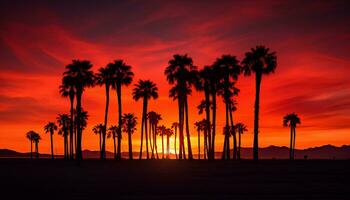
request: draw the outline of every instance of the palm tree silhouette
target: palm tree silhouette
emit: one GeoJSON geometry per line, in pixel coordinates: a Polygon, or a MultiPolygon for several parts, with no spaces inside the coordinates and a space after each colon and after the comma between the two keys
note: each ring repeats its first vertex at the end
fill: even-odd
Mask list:
{"type": "Polygon", "coordinates": [[[176,159],[178,159],[177,150],[177,144],[176,146],[177,138],[177,130],[179,126],[179,123],[177,122],[173,122],[171,128],[174,128],[174,134],[175,132],[174,139],[174,151],[176,159]]]}
{"type": "Polygon", "coordinates": [[[156,84],[149,80],[138,80],[140,81],[136,84],[132,94],[135,101],[138,101],[141,97],[143,100],[142,120],[141,127],[141,142],[139,159],[143,158],[142,157],[143,139],[143,131],[145,127],[145,133],[146,153],[147,159],[149,159],[148,140],[147,118],[147,112],[148,102],[151,98],[156,99],[158,98],[158,89],[156,85],[156,84]]]}
{"type": "Polygon", "coordinates": [[[58,132],[58,134],[63,136],[64,138],[64,159],[68,159],[68,139],[70,124],[70,118],[68,114],[59,114],[57,118],[56,119],[59,127],[58,132]]]}
{"type": "Polygon", "coordinates": [[[92,65],[90,61],[84,60],[83,61],[77,60],[73,60],[72,63],[67,65],[66,67],[66,71],[64,72],[63,83],[72,83],[74,86],[76,94],[76,102],[77,100],[76,108],[77,116],[78,116],[75,121],[76,122],[77,134],[76,158],[79,162],[82,158],[82,127],[80,119],[81,118],[82,110],[82,105],[81,105],[83,93],[85,88],[88,87],[92,87],[94,84],[94,75],[92,69],[91,71],[92,65]]]}
{"type": "Polygon", "coordinates": [[[122,95],[121,90],[122,86],[126,86],[130,85],[133,79],[134,74],[131,70],[131,66],[127,65],[123,60],[116,60],[112,63],[110,63],[106,66],[108,67],[113,71],[115,79],[115,87],[117,95],[118,103],[118,137],[118,144],[117,155],[116,159],[119,160],[121,159],[121,142],[122,136],[121,138],[122,120],[122,104],[121,99],[122,95]]]}
{"type": "MultiPolygon", "coordinates": [[[[233,86],[236,82],[241,71],[239,63],[235,56],[229,55],[223,55],[222,57],[217,59],[213,66],[215,72],[216,70],[218,77],[219,81],[218,94],[222,96],[224,100],[225,105],[226,117],[225,133],[224,134],[225,136],[223,154],[223,159],[230,159],[230,149],[229,138],[230,134],[229,129],[230,129],[229,122],[230,104],[230,100],[234,95],[238,95],[239,90],[233,86]]],[[[236,156],[236,147],[234,153],[234,159],[236,156]]]]}
{"type": "Polygon", "coordinates": [[[167,131],[165,126],[163,125],[158,127],[157,126],[157,131],[158,135],[162,136],[161,137],[162,145],[162,159],[166,158],[164,156],[164,135],[168,134],[165,132],[167,131]]]}
{"type": "MultiPolygon", "coordinates": [[[[180,145],[184,142],[182,141],[183,136],[184,121],[186,124],[186,135],[187,139],[188,155],[189,159],[193,159],[192,153],[190,137],[189,129],[188,116],[188,102],[187,97],[189,94],[190,88],[195,82],[197,74],[196,72],[196,68],[193,64],[192,58],[187,56],[187,54],[183,55],[177,54],[173,56],[173,59],[169,60],[168,65],[166,68],[165,73],[167,80],[171,85],[175,85],[175,89],[174,89],[177,93],[179,116],[180,145]]],[[[182,159],[182,152],[181,146],[180,148],[180,153],[179,158],[182,159]]]]}
{"type": "Polygon", "coordinates": [[[252,72],[255,73],[256,89],[255,103],[254,114],[254,130],[253,153],[253,158],[256,162],[259,159],[258,154],[258,145],[259,123],[259,116],[260,94],[260,87],[263,74],[264,75],[272,74],[275,70],[277,65],[277,58],[275,52],[270,52],[270,49],[263,46],[256,46],[256,48],[252,48],[250,52],[246,52],[242,64],[243,70],[245,75],[247,76],[251,75],[252,72]]]}
{"type": "Polygon", "coordinates": [[[123,131],[127,133],[128,135],[128,139],[129,155],[129,159],[131,160],[133,159],[132,142],[132,134],[136,131],[137,119],[134,115],[133,113],[127,113],[123,115],[122,119],[123,131]]]}
{"type": "Polygon", "coordinates": [[[117,159],[116,147],[116,143],[115,139],[116,137],[120,137],[120,135],[118,135],[119,131],[118,131],[119,129],[117,125],[113,125],[108,129],[108,133],[107,137],[110,138],[112,137],[113,138],[114,150],[114,159],[117,159]]]}
{"type": "Polygon", "coordinates": [[[62,79],[62,83],[59,87],[59,91],[62,97],[69,97],[70,103],[70,121],[69,128],[70,126],[69,141],[69,151],[70,159],[73,159],[74,151],[74,140],[73,142],[74,134],[74,100],[76,92],[75,89],[74,81],[72,77],[68,75],[66,75],[65,78],[62,79]]]}
{"type": "Polygon", "coordinates": [[[35,151],[37,160],[39,157],[39,150],[38,146],[40,139],[41,141],[41,135],[40,137],[39,133],[33,132],[32,137],[32,139],[35,145],[35,151]]]}
{"type": "Polygon", "coordinates": [[[203,126],[202,121],[198,121],[194,123],[195,127],[197,131],[198,135],[197,138],[198,136],[198,159],[199,159],[201,158],[200,153],[201,152],[200,149],[200,132],[203,131],[203,126]]]}
{"type": "Polygon", "coordinates": [[[301,124],[301,120],[300,119],[296,113],[291,113],[286,115],[285,115],[283,119],[283,125],[286,127],[290,127],[291,136],[290,143],[290,160],[293,160],[294,158],[295,144],[296,130],[296,126],[299,124],[301,124]]]}
{"type": "Polygon", "coordinates": [[[157,148],[157,127],[160,120],[162,119],[160,114],[157,113],[153,111],[150,111],[147,115],[149,121],[150,129],[150,143],[152,154],[151,153],[151,158],[154,159],[156,155],[157,160],[158,159],[159,159],[157,148]],[[153,141],[153,145],[152,143],[153,141]]]}
{"type": "MultiPolygon", "coordinates": [[[[110,87],[115,88],[116,84],[116,80],[112,65],[107,65],[106,67],[102,68],[101,67],[96,75],[96,84],[100,86],[105,86],[105,90],[106,98],[105,108],[104,123],[102,133],[102,144],[100,144],[100,154],[101,159],[105,159],[106,157],[106,135],[107,131],[108,115],[109,104],[110,94],[110,87]]],[[[100,137],[101,139],[101,134],[100,137]]]]}
{"type": "Polygon", "coordinates": [[[53,135],[54,133],[57,129],[57,127],[55,123],[53,122],[48,122],[44,127],[45,133],[50,133],[50,137],[51,149],[51,158],[54,159],[53,146],[53,135]]]}
{"type": "Polygon", "coordinates": [[[34,140],[36,132],[35,132],[31,130],[32,131],[30,131],[26,133],[26,137],[30,142],[30,157],[32,160],[33,154],[32,145],[34,142],[34,140]]]}
{"type": "Polygon", "coordinates": [[[238,142],[238,147],[237,158],[240,159],[241,159],[241,134],[242,134],[247,131],[248,131],[246,125],[245,125],[242,123],[237,123],[234,127],[235,130],[232,130],[232,132],[238,132],[239,139],[238,142]]]}
{"type": "Polygon", "coordinates": [[[166,127],[165,132],[167,139],[167,153],[166,158],[169,159],[170,155],[170,138],[174,133],[172,129],[171,128],[167,128],[166,127]]]}
{"type": "MultiPolygon", "coordinates": [[[[98,124],[94,126],[92,130],[94,134],[95,133],[97,135],[99,135],[99,151],[102,151],[102,137],[104,130],[105,129],[103,124],[98,124]]],[[[104,159],[105,157],[102,156],[104,155],[100,155],[100,159],[104,159]]]]}

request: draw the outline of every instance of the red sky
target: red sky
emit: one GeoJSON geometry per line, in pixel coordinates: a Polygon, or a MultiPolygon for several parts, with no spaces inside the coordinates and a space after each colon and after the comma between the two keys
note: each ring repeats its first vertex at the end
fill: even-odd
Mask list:
{"type": "MultiPolygon", "coordinates": [[[[253,1],[246,2],[224,1],[104,1],[99,3],[92,1],[10,1],[5,0],[0,3],[0,148],[9,148],[21,151],[29,151],[29,143],[25,138],[25,133],[31,129],[41,133],[43,137],[39,150],[49,153],[49,136],[44,134],[43,127],[47,122],[55,120],[58,113],[65,113],[69,111],[68,100],[60,97],[58,89],[64,67],[73,59],[87,59],[94,63],[94,71],[115,59],[123,59],[132,66],[135,73],[135,82],[139,79],[150,79],[158,84],[160,95],[159,99],[150,103],[150,109],[161,113],[163,117],[161,124],[168,126],[177,119],[176,103],[167,97],[169,88],[163,73],[168,61],[174,53],[189,54],[194,60],[194,64],[200,67],[211,64],[215,59],[223,54],[234,54],[241,60],[245,52],[256,45],[263,44],[277,52],[278,66],[275,74],[263,78],[261,99],[260,130],[260,146],[279,145],[289,145],[289,129],[282,127],[282,117],[288,112],[297,112],[302,120],[302,125],[297,129],[296,148],[304,148],[326,144],[341,145],[350,143],[350,80],[348,76],[350,69],[350,24],[349,3],[345,1],[253,1]]],[[[94,124],[102,122],[105,98],[103,88],[96,87],[85,91],[83,105],[90,115],[88,127],[83,136],[83,149],[98,150],[98,137],[92,134],[91,129],[94,124]]],[[[242,77],[237,81],[241,92],[238,97],[238,111],[234,113],[235,120],[247,124],[249,130],[243,137],[243,146],[252,146],[254,87],[254,77],[242,77]]],[[[123,89],[123,112],[135,112],[140,120],[141,102],[134,102],[131,97],[132,86],[123,89]]],[[[204,95],[194,91],[190,101],[190,123],[202,119],[197,113],[196,107],[204,95]]],[[[117,105],[114,91],[112,91],[109,123],[117,124],[117,105]]],[[[62,153],[63,142],[61,136],[55,136],[55,153],[62,153]]],[[[222,130],[224,115],[220,101],[218,123],[218,130],[222,130]]],[[[139,134],[137,131],[133,137],[136,151],[139,146],[139,134]]],[[[192,142],[196,153],[196,132],[192,131],[192,142]]],[[[221,150],[223,137],[218,135],[218,150],[221,150]]],[[[112,150],[112,141],[107,141],[108,150],[112,150]]],[[[126,151],[127,141],[122,142],[126,151]]]]}

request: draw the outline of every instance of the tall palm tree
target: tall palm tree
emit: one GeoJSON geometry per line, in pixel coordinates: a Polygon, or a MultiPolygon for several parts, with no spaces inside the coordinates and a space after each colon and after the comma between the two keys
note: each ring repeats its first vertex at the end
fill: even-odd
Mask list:
{"type": "MultiPolygon", "coordinates": [[[[99,135],[99,151],[102,151],[102,137],[104,130],[104,125],[100,123],[100,124],[95,125],[92,130],[94,134],[99,135]]],[[[100,159],[104,159],[105,157],[102,156],[104,155],[100,155],[100,159]]]]}
{"type": "MultiPolygon", "coordinates": [[[[233,111],[234,113],[237,109],[236,104],[237,106],[237,102],[233,98],[229,98],[231,99],[228,99],[228,107],[229,111],[230,119],[231,124],[229,128],[229,134],[232,135],[233,139],[233,159],[237,159],[238,154],[237,145],[236,129],[233,127],[235,126],[233,120],[233,111]]],[[[235,88],[233,90],[233,96],[239,95],[238,94],[239,90],[235,88]]]]}
{"type": "MultiPolygon", "coordinates": [[[[175,54],[171,60],[169,60],[168,65],[165,70],[165,74],[167,78],[168,84],[175,85],[176,89],[178,102],[179,118],[180,144],[182,143],[181,138],[183,138],[183,133],[184,123],[186,123],[186,132],[188,153],[189,160],[193,158],[190,138],[188,118],[188,99],[187,101],[188,94],[188,90],[195,82],[197,74],[196,69],[198,68],[193,65],[193,59],[186,54],[184,55],[175,54]]],[[[182,154],[180,154],[178,158],[182,159],[182,154]]],[[[181,152],[181,147],[180,150],[181,152]]]]}
{"type": "Polygon", "coordinates": [[[74,79],[70,75],[66,75],[62,80],[62,84],[59,87],[59,91],[62,97],[69,97],[70,103],[70,122],[69,126],[70,130],[69,137],[69,153],[70,159],[73,159],[74,151],[74,126],[74,100],[76,92],[75,89],[74,79]]]}
{"type": "Polygon", "coordinates": [[[116,78],[113,69],[114,68],[110,66],[112,65],[107,65],[106,67],[102,68],[101,67],[96,75],[96,84],[100,86],[105,86],[105,90],[106,98],[105,108],[104,123],[102,133],[102,143],[100,149],[100,154],[101,159],[105,159],[106,157],[106,136],[107,132],[108,114],[109,105],[110,93],[110,87],[115,88],[116,83],[115,82],[116,78]]]}
{"type": "Polygon", "coordinates": [[[286,115],[285,115],[283,119],[283,125],[286,127],[290,127],[291,136],[290,143],[290,160],[293,160],[294,158],[295,144],[296,130],[296,126],[299,124],[301,124],[301,120],[300,119],[296,113],[291,113],[286,115]]]}
{"type": "Polygon", "coordinates": [[[26,133],[26,137],[30,142],[30,158],[32,159],[33,152],[32,147],[33,142],[34,144],[34,138],[36,133],[34,131],[30,131],[26,133]]]}
{"type": "Polygon", "coordinates": [[[70,118],[68,114],[59,114],[57,118],[56,119],[58,124],[59,130],[58,129],[58,134],[63,136],[64,140],[64,159],[68,159],[68,138],[70,126],[70,118]]]}
{"type": "Polygon", "coordinates": [[[241,136],[244,132],[248,131],[246,125],[245,125],[242,123],[237,123],[234,127],[235,131],[238,132],[239,139],[238,142],[238,147],[237,158],[240,159],[241,159],[241,136]]]}
{"type": "Polygon", "coordinates": [[[158,98],[158,89],[156,85],[156,84],[149,80],[138,80],[140,81],[136,84],[132,94],[135,101],[137,101],[142,98],[143,100],[142,120],[141,127],[141,142],[139,158],[140,159],[142,158],[143,138],[143,131],[145,128],[145,133],[146,153],[147,159],[149,159],[148,140],[147,118],[147,112],[148,102],[151,98],[156,99],[158,98]]]}
{"type": "Polygon", "coordinates": [[[128,139],[129,155],[129,159],[131,160],[133,159],[132,142],[132,134],[136,131],[137,119],[133,113],[127,113],[122,116],[123,131],[126,132],[128,135],[128,139]]]}
{"type": "Polygon", "coordinates": [[[174,133],[172,129],[171,128],[167,128],[166,127],[165,132],[167,139],[167,151],[166,156],[167,154],[166,158],[169,159],[170,155],[170,138],[174,133]]]}
{"type": "Polygon", "coordinates": [[[255,97],[254,120],[254,130],[253,153],[253,159],[257,161],[259,159],[258,152],[258,145],[259,123],[259,116],[260,94],[260,87],[263,74],[264,75],[272,74],[275,70],[277,65],[277,60],[276,53],[270,51],[270,49],[263,46],[256,46],[256,48],[252,48],[250,52],[246,52],[242,64],[243,70],[245,75],[247,76],[251,75],[252,72],[255,73],[256,94],[255,97]]]}
{"type": "Polygon", "coordinates": [[[177,138],[177,130],[179,126],[179,123],[177,122],[173,122],[171,128],[174,128],[174,134],[175,132],[174,139],[174,151],[176,159],[178,159],[177,150],[177,144],[176,146],[177,138]]]}
{"type": "MultiPolygon", "coordinates": [[[[121,136],[122,120],[122,104],[121,99],[122,95],[121,90],[122,86],[126,86],[130,85],[133,79],[134,74],[131,70],[131,66],[127,65],[123,60],[116,60],[113,62],[108,64],[107,67],[110,67],[114,74],[115,81],[115,87],[117,95],[118,103],[118,136],[121,136]]],[[[116,159],[120,160],[121,158],[121,141],[122,137],[118,137],[118,142],[117,157],[116,159]]]]}
{"type": "Polygon", "coordinates": [[[116,137],[120,137],[122,135],[118,135],[119,131],[118,131],[119,129],[117,125],[112,125],[108,130],[108,136],[106,137],[111,138],[111,137],[113,138],[114,150],[114,159],[117,159],[116,147],[116,143],[115,139],[116,137]]]}
{"type": "Polygon", "coordinates": [[[53,122],[48,122],[44,127],[45,134],[46,133],[50,133],[50,137],[51,149],[51,158],[54,159],[53,146],[53,136],[54,132],[58,129],[55,123],[53,122]]]}
{"type": "Polygon", "coordinates": [[[41,135],[40,137],[39,133],[34,132],[32,136],[33,141],[35,145],[35,151],[37,160],[39,157],[39,150],[38,146],[40,139],[41,141],[41,135]]]}
{"type": "Polygon", "coordinates": [[[67,65],[66,67],[66,71],[64,72],[63,83],[67,82],[71,82],[75,85],[74,86],[76,94],[76,108],[77,116],[78,116],[76,120],[77,134],[76,159],[79,161],[82,159],[82,128],[81,124],[80,117],[82,113],[82,103],[81,105],[84,89],[87,87],[92,87],[94,84],[94,75],[92,69],[91,71],[92,65],[90,61],[84,60],[73,60],[72,63],[67,65]]]}

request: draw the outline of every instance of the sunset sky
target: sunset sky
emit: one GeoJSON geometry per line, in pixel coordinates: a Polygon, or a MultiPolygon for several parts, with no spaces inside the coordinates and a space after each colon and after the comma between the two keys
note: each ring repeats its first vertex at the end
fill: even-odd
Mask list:
{"type": "MultiPolygon", "coordinates": [[[[159,123],[168,126],[177,119],[177,103],[168,98],[169,86],[164,75],[164,69],[174,53],[187,54],[193,58],[195,65],[199,67],[212,64],[216,58],[224,54],[233,54],[240,60],[249,49],[263,43],[277,54],[278,64],[275,74],[263,77],[261,93],[260,134],[259,138],[261,147],[272,145],[289,146],[289,129],[282,126],[282,119],[285,114],[295,111],[301,117],[302,123],[297,129],[296,148],[304,148],[329,144],[337,145],[350,144],[350,1],[249,1],[245,2],[225,1],[143,1],[139,0],[121,1],[15,1],[4,0],[0,4],[0,148],[8,148],[23,152],[29,151],[29,143],[25,137],[25,133],[30,130],[38,131],[43,137],[38,150],[49,153],[49,135],[44,135],[43,126],[49,121],[55,121],[57,114],[69,112],[69,101],[59,95],[58,90],[64,68],[73,59],[87,59],[93,63],[95,72],[99,68],[116,59],[122,59],[133,68],[135,74],[134,83],[140,79],[150,79],[158,85],[160,97],[155,101],[151,101],[149,109],[160,113],[164,119],[159,123]]],[[[255,94],[254,77],[240,76],[237,85],[241,91],[237,99],[239,108],[234,114],[235,121],[247,124],[249,130],[243,137],[243,147],[251,147],[253,142],[253,110],[255,94]]],[[[97,87],[86,90],[83,97],[83,106],[89,113],[88,127],[83,134],[83,149],[98,150],[98,137],[91,132],[92,126],[103,121],[105,101],[104,88],[97,87]]],[[[194,153],[197,152],[197,135],[192,124],[205,116],[199,116],[196,107],[204,95],[194,91],[189,101],[191,132],[194,153]]],[[[142,102],[136,102],[130,97],[133,85],[123,88],[123,112],[134,112],[140,120],[142,102]]],[[[224,111],[219,98],[217,151],[221,150],[223,138],[221,133],[224,122],[224,111]]],[[[115,91],[112,91],[109,124],[117,124],[117,103],[115,91]]],[[[63,141],[61,136],[55,135],[55,153],[62,153],[63,141]]],[[[139,134],[138,130],[133,137],[134,150],[139,150],[139,134]]],[[[107,150],[112,151],[112,140],[107,141],[107,150]]],[[[123,151],[127,146],[127,140],[124,136],[123,151]]]]}

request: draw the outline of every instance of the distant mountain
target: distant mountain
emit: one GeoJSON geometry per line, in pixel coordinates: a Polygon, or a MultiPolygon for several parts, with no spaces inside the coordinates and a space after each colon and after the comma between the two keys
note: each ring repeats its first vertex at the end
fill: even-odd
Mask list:
{"type": "MultiPolygon", "coordinates": [[[[295,154],[297,159],[304,159],[305,157],[308,159],[350,159],[350,145],[345,145],[338,147],[331,145],[324,145],[324,146],[309,148],[301,150],[296,150],[295,154]]],[[[282,146],[283,147],[275,146],[268,146],[270,147],[260,148],[259,151],[259,157],[262,159],[289,159],[289,148],[282,146]]],[[[30,158],[30,153],[22,153],[7,149],[0,149],[0,158],[30,158]]],[[[83,150],[83,158],[99,158],[100,154],[100,151],[83,150]]],[[[253,154],[252,148],[241,148],[241,157],[244,159],[251,159],[253,154]]],[[[114,153],[107,151],[105,156],[108,158],[114,158],[114,153]]],[[[48,158],[51,156],[48,154],[40,154],[40,158],[48,158]]],[[[128,158],[128,152],[122,152],[122,158],[128,158]]],[[[221,158],[221,152],[216,152],[216,158],[221,158]]],[[[138,158],[139,153],[133,152],[134,158],[138,158]]],[[[171,159],[175,157],[175,155],[171,155],[171,159]]],[[[194,159],[198,157],[197,155],[194,155],[194,159]]],[[[59,155],[55,157],[62,157],[62,155],[59,155]]],[[[161,159],[161,152],[159,156],[161,159]]],[[[144,152],[144,156],[146,155],[144,152]]]]}

